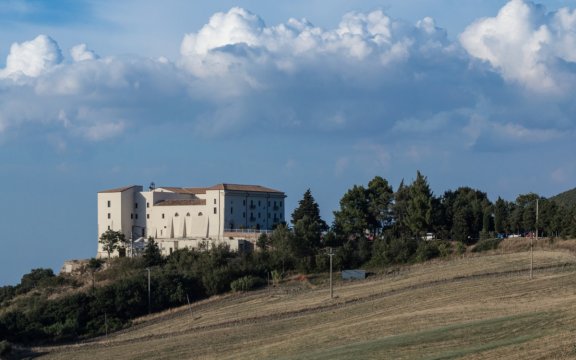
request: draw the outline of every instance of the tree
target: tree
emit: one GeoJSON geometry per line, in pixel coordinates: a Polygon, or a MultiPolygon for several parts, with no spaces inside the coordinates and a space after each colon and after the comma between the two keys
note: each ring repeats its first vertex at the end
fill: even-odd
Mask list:
{"type": "Polygon", "coordinates": [[[114,231],[109,229],[100,236],[99,243],[102,244],[102,249],[107,252],[109,260],[111,253],[124,247],[125,237],[123,233],[118,231],[114,231]]]}
{"type": "Polygon", "coordinates": [[[391,208],[394,195],[392,188],[386,180],[379,176],[375,176],[368,184],[368,188],[366,189],[368,204],[368,227],[372,235],[375,236],[379,235],[383,229],[391,225],[392,221],[392,208],[391,208]]]}
{"type": "Polygon", "coordinates": [[[432,206],[432,193],[428,184],[427,178],[417,171],[417,176],[413,183],[410,185],[409,198],[407,205],[406,224],[407,229],[409,229],[412,236],[421,237],[427,231],[431,224],[432,206]]]}
{"type": "Polygon", "coordinates": [[[295,226],[298,220],[303,219],[306,215],[310,220],[312,222],[317,222],[322,231],[328,230],[328,226],[325,221],[321,219],[319,207],[311,193],[311,189],[307,189],[302,198],[299,202],[299,206],[293,211],[292,216],[292,224],[295,226]]]}
{"type": "Polygon", "coordinates": [[[163,258],[160,249],[158,245],[155,241],[153,237],[149,237],[148,241],[145,247],[143,255],[145,266],[149,267],[163,264],[163,258]]]}
{"type": "Polygon", "coordinates": [[[507,227],[506,225],[509,217],[508,210],[508,205],[506,201],[498,197],[494,205],[494,228],[496,232],[502,234],[506,232],[507,227]]]}
{"type": "Polygon", "coordinates": [[[361,186],[354,185],[354,187],[345,194],[340,201],[340,210],[334,212],[334,228],[338,230],[346,239],[362,237],[368,228],[368,218],[369,214],[368,205],[368,201],[365,188],[361,186]]]}
{"type": "Polygon", "coordinates": [[[295,255],[300,256],[312,256],[320,246],[322,233],[326,231],[328,227],[324,220],[321,219],[318,205],[315,201],[309,188],[304,194],[302,200],[299,201],[299,205],[294,211],[292,215],[292,222],[294,226],[295,255]]]}

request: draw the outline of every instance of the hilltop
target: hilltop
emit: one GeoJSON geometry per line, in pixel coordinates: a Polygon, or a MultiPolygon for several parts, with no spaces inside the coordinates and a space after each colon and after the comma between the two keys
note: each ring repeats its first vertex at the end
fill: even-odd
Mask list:
{"type": "Polygon", "coordinates": [[[561,205],[568,207],[576,206],[576,188],[569,190],[561,193],[550,198],[550,200],[552,200],[561,205]]]}
{"type": "Polygon", "coordinates": [[[534,280],[529,279],[529,256],[526,239],[508,239],[497,250],[484,255],[470,254],[448,260],[435,260],[420,264],[393,267],[357,282],[335,281],[335,298],[330,300],[326,275],[291,278],[279,287],[245,293],[222,295],[159,314],[138,319],[133,327],[86,343],[33,349],[45,359],[79,359],[106,358],[124,359],[181,358],[226,359],[245,358],[306,359],[459,358],[576,358],[573,325],[576,321],[576,258],[573,252],[576,241],[560,241],[538,240],[534,254],[534,280]]]}

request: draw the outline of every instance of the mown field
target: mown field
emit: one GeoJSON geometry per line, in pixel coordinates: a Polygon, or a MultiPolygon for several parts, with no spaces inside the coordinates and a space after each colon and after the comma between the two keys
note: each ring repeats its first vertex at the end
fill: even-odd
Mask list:
{"type": "Polygon", "coordinates": [[[576,358],[576,257],[568,250],[539,248],[534,253],[534,279],[529,279],[529,252],[467,256],[447,261],[439,261],[392,269],[386,273],[376,274],[363,281],[349,282],[336,281],[334,291],[335,299],[330,299],[326,277],[312,278],[296,278],[280,287],[242,294],[234,294],[218,297],[139,320],[132,328],[86,343],[33,349],[44,359],[377,359],[449,359],[458,358],[481,359],[523,359],[576,358]]]}

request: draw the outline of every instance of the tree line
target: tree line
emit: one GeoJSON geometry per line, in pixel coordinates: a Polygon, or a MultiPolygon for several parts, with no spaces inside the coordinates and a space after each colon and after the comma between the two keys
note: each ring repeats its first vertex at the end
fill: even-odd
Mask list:
{"type": "MultiPolygon", "coordinates": [[[[142,257],[101,260],[91,259],[84,268],[84,281],[63,275],[56,276],[50,269],[36,269],[25,275],[17,286],[0,286],[0,340],[22,343],[34,343],[77,340],[102,334],[129,326],[131,320],[148,312],[161,310],[229,291],[245,291],[272,283],[276,284],[290,272],[324,272],[330,268],[326,248],[334,250],[334,266],[336,270],[363,266],[374,268],[423,261],[437,257],[446,257],[466,251],[467,247],[480,251],[498,246],[498,237],[508,234],[526,234],[537,230],[541,236],[558,237],[576,237],[576,206],[563,206],[532,193],[519,195],[514,202],[499,198],[492,203],[485,192],[467,187],[446,191],[440,196],[434,195],[425,176],[418,172],[411,183],[401,183],[395,191],[385,178],[376,176],[365,185],[355,185],[342,196],[332,224],[328,225],[320,215],[320,208],[309,189],[305,192],[291,216],[291,225],[281,224],[268,234],[264,233],[257,239],[255,251],[242,253],[232,251],[225,245],[211,246],[207,243],[199,249],[181,249],[163,257],[154,239],[149,239],[142,257]],[[148,304],[147,269],[150,269],[151,296],[148,304]]],[[[101,237],[106,252],[117,251],[123,240],[119,234],[105,233],[101,237]]]]}

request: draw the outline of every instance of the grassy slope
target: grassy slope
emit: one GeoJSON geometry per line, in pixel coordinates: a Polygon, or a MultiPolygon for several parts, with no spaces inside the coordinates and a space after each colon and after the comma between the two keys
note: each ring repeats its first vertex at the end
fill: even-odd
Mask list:
{"type": "Polygon", "coordinates": [[[36,349],[46,353],[45,359],[82,359],[103,358],[126,359],[170,359],[179,358],[212,359],[262,358],[277,359],[381,359],[385,358],[396,359],[508,358],[527,359],[576,357],[576,258],[567,251],[538,250],[533,254],[537,268],[534,280],[528,280],[529,253],[497,254],[435,262],[403,268],[392,274],[375,276],[365,281],[353,283],[337,282],[335,290],[336,299],[329,300],[325,282],[238,295],[215,298],[193,305],[191,313],[188,308],[145,319],[132,329],[86,344],[63,347],[36,349]]]}

